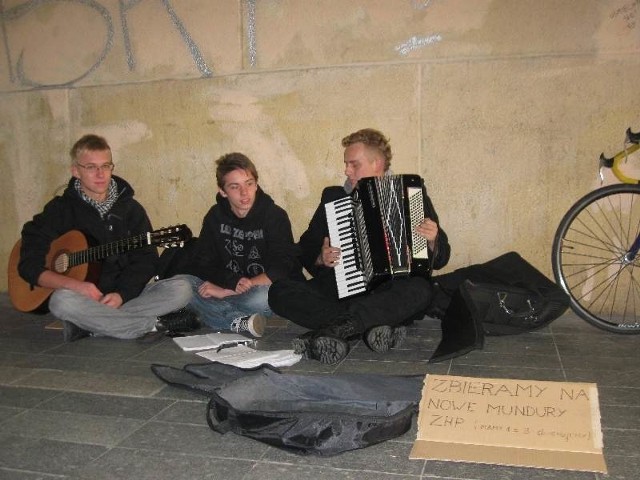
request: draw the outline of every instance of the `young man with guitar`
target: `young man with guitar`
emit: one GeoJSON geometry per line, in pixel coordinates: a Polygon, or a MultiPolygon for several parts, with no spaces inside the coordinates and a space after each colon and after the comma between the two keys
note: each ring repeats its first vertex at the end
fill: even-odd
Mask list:
{"type": "MultiPolygon", "coordinates": [[[[164,232],[152,232],[150,221],[144,208],[134,198],[134,190],[125,180],[112,174],[114,167],[111,150],[106,140],[100,136],[89,134],[79,139],[70,150],[72,176],[64,193],[48,202],[42,211],[23,226],[17,270],[21,280],[27,282],[26,295],[32,292],[38,298],[48,299],[49,310],[64,323],[64,341],[73,341],[93,333],[122,339],[147,338],[160,338],[163,331],[180,329],[189,330],[197,327],[197,319],[172,313],[187,305],[191,297],[191,286],[187,280],[179,276],[161,281],[148,283],[155,273],[158,253],[153,239],[164,232]],[[86,250],[79,263],[87,263],[86,275],[73,275],[68,267],[75,262],[74,254],[61,253],[84,247],[84,237],[101,246],[86,250]],[[58,245],[57,241],[68,238],[70,245],[58,245]],[[96,258],[105,258],[99,264],[91,261],[96,258]],[[72,243],[79,238],[80,245],[72,243]]],[[[34,305],[32,309],[17,307],[23,300],[12,294],[10,274],[10,296],[16,308],[26,311],[35,309],[40,305],[34,305]]],[[[181,243],[185,240],[175,236],[174,229],[168,229],[170,236],[169,241],[181,243]]]]}

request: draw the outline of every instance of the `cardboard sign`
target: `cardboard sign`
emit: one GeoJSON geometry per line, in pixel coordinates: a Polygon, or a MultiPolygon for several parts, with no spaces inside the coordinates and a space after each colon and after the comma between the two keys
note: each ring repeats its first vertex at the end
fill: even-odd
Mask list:
{"type": "Polygon", "coordinates": [[[418,417],[418,435],[410,455],[412,459],[432,459],[560,469],[606,472],[606,466],[602,452],[603,447],[597,386],[591,383],[577,383],[426,375],[418,417]]]}

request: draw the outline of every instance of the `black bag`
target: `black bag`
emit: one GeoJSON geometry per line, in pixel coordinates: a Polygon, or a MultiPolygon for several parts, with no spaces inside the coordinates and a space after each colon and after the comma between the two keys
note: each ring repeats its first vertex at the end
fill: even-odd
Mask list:
{"type": "Polygon", "coordinates": [[[563,295],[546,296],[538,290],[525,287],[488,283],[474,283],[467,280],[465,288],[467,292],[467,302],[470,306],[472,314],[480,318],[484,331],[488,335],[504,335],[515,334],[538,329],[548,324],[562,314],[567,309],[568,304],[563,295]]]}
{"type": "Polygon", "coordinates": [[[465,281],[469,281],[465,289],[465,294],[470,312],[480,317],[485,333],[489,335],[501,335],[516,334],[538,329],[550,323],[564,313],[569,305],[569,297],[563,290],[515,252],[509,252],[485,263],[462,268],[448,274],[441,275],[433,278],[437,291],[433,305],[427,315],[440,315],[448,309],[453,295],[465,281]]]}
{"type": "Polygon", "coordinates": [[[211,395],[207,410],[207,421],[213,430],[220,433],[230,432],[249,437],[289,452],[304,455],[330,456],[347,451],[366,447],[400,436],[409,430],[420,400],[424,376],[390,376],[371,374],[346,374],[337,376],[284,374],[265,366],[250,371],[216,363],[186,366],[182,371],[172,367],[156,365],[152,366],[154,373],[169,383],[211,395]]]}
{"type": "Polygon", "coordinates": [[[562,289],[514,252],[510,252],[485,263],[466,267],[434,278],[435,291],[434,302],[426,314],[441,319],[442,339],[429,361],[438,362],[466,354],[475,349],[483,349],[485,335],[507,335],[523,333],[541,328],[559,317],[569,307],[569,298],[562,289]]]}

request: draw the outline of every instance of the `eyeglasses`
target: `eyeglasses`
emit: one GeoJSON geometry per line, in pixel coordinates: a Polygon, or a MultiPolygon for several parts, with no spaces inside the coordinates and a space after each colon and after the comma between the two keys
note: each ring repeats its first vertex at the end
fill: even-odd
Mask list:
{"type": "Polygon", "coordinates": [[[87,172],[93,174],[98,172],[99,170],[104,173],[114,170],[115,166],[113,163],[107,163],[100,165],[88,164],[90,165],[83,165],[76,162],[76,166],[83,168],[87,172]]]}

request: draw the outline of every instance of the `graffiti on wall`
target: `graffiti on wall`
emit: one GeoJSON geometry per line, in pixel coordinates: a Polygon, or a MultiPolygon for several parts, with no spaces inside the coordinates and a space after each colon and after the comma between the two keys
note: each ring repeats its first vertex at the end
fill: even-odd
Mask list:
{"type": "MultiPolygon", "coordinates": [[[[115,45],[123,45],[127,70],[135,73],[137,66],[135,50],[131,37],[135,27],[130,17],[135,10],[141,6],[143,0],[117,0],[117,11],[113,11],[113,2],[109,2],[111,9],[107,8],[105,0],[26,0],[15,2],[0,1],[0,30],[9,81],[19,87],[36,88],[69,87],[89,76],[104,64],[115,45]],[[83,9],[83,15],[89,15],[105,27],[101,46],[87,53],[89,66],[82,66],[80,72],[69,73],[70,77],[48,82],[42,79],[36,80],[33,69],[29,71],[29,60],[37,57],[36,46],[23,47],[18,52],[16,45],[12,43],[10,28],[20,21],[26,22],[30,20],[40,21],[44,28],[53,31],[58,27],[48,22],[44,13],[46,7],[65,4],[67,9],[83,9]]],[[[204,78],[213,76],[212,69],[203,56],[201,50],[187,27],[174,8],[175,0],[144,0],[146,4],[162,10],[186,47],[197,74],[204,78]]],[[[257,63],[256,28],[256,16],[257,0],[243,0],[245,29],[244,29],[246,52],[249,66],[255,67],[257,63]]],[[[395,52],[402,56],[442,41],[442,35],[429,33],[422,35],[414,35],[394,47],[395,52]]],[[[403,0],[416,11],[423,11],[433,6],[434,0],[403,0]]]]}
{"type": "MultiPolygon", "coordinates": [[[[5,8],[4,0],[0,0],[0,29],[2,36],[10,81],[26,87],[63,87],[70,86],[88,76],[102,65],[113,47],[115,34],[114,19],[108,9],[97,0],[28,0],[9,8],[5,8]],[[55,84],[44,84],[32,80],[25,68],[25,58],[29,55],[29,51],[21,51],[16,59],[12,56],[10,38],[8,32],[8,27],[11,23],[32,15],[37,15],[39,9],[48,4],[63,3],[81,8],[87,8],[104,23],[107,32],[102,49],[95,57],[93,64],[80,74],[63,82],[55,84]]],[[[203,57],[198,46],[175,11],[170,0],[159,0],[161,4],[191,55],[195,67],[202,77],[211,77],[213,72],[203,57]]],[[[136,60],[130,40],[130,31],[128,21],[128,15],[143,0],[118,0],[118,17],[121,27],[128,69],[133,72],[136,67],[136,60]]]]}
{"type": "Polygon", "coordinates": [[[619,19],[623,21],[628,29],[634,29],[636,25],[637,19],[637,8],[640,4],[640,0],[633,0],[616,9],[612,11],[610,15],[610,20],[619,19]]]}
{"type": "MultiPolygon", "coordinates": [[[[429,35],[415,35],[395,47],[395,51],[399,53],[400,55],[405,56],[414,51],[442,41],[443,37],[439,34],[431,34],[429,35]]],[[[416,10],[426,10],[430,5],[432,0],[411,0],[412,7],[416,10]]]]}

